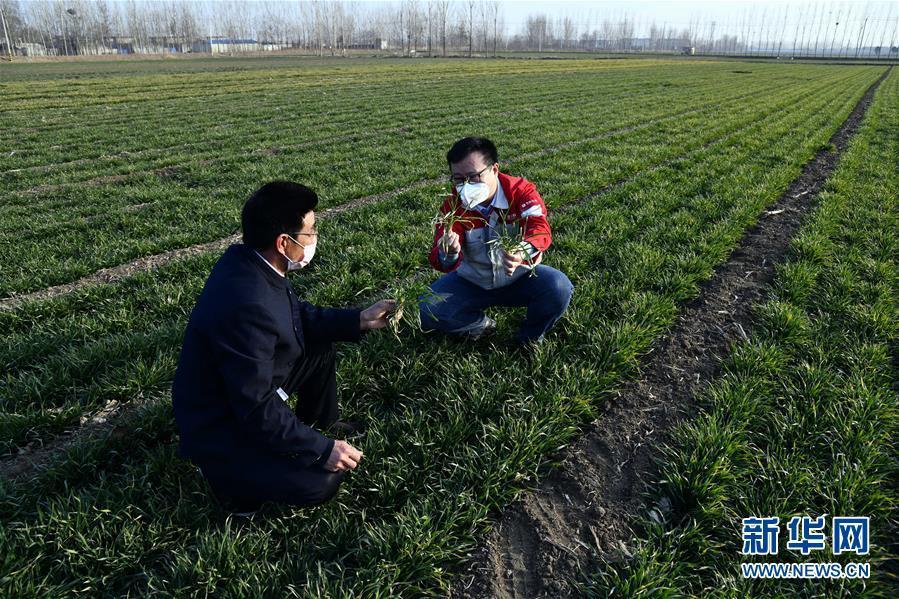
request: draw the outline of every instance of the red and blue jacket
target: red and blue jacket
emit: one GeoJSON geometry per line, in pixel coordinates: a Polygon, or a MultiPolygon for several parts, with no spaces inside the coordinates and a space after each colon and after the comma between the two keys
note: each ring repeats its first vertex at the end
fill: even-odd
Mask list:
{"type": "Polygon", "coordinates": [[[541,261],[543,254],[551,244],[551,233],[545,204],[533,183],[525,179],[499,173],[499,186],[486,215],[477,209],[468,210],[463,207],[455,190],[444,202],[441,208],[441,216],[453,212],[461,219],[453,225],[452,230],[459,235],[462,247],[458,254],[444,255],[440,242],[444,234],[443,225],[437,224],[429,259],[430,264],[437,270],[443,272],[457,271],[459,276],[485,289],[491,289],[506,286],[529,272],[530,268],[541,261]],[[502,264],[502,249],[496,241],[500,227],[504,227],[507,235],[512,235],[526,243],[530,254],[530,260],[515,270],[511,276],[507,275],[502,264]]]}

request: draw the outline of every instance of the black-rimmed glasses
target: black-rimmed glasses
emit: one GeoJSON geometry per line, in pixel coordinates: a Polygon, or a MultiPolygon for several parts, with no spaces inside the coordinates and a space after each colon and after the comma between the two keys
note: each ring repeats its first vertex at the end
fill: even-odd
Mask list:
{"type": "Polygon", "coordinates": [[[485,167],[476,173],[467,176],[457,175],[452,175],[450,178],[450,182],[455,186],[466,184],[470,182],[478,183],[481,182],[481,175],[493,166],[492,164],[485,167]]]}

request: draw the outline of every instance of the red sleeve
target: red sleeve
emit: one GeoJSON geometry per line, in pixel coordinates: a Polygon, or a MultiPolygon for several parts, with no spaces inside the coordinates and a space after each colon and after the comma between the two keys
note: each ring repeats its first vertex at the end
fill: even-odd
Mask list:
{"type": "MultiPolygon", "coordinates": [[[[444,265],[439,258],[439,254],[438,243],[444,232],[442,225],[438,224],[435,228],[435,233],[434,238],[429,256],[429,262],[434,269],[443,272],[450,272],[456,269],[461,261],[462,257],[461,250],[458,257],[451,265],[444,265]]],[[[445,215],[456,209],[452,201],[453,197],[448,197],[444,202],[441,208],[440,214],[445,215]]],[[[460,239],[464,239],[464,231],[461,225],[457,223],[453,230],[460,235],[460,239]]]]}
{"type": "Polygon", "coordinates": [[[549,248],[552,240],[550,227],[547,218],[547,209],[535,186],[532,184],[523,190],[523,198],[519,202],[519,213],[524,224],[523,239],[533,245],[538,251],[542,252],[549,248]]]}

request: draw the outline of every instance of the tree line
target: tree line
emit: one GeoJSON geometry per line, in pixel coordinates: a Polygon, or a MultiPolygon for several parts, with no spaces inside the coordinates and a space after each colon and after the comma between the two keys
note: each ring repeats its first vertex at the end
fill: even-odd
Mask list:
{"type": "Polygon", "coordinates": [[[298,49],[323,55],[343,54],[356,49],[383,50],[404,55],[491,55],[512,51],[694,52],[698,54],[763,55],[810,57],[897,57],[898,14],[871,11],[871,4],[860,5],[826,2],[796,6],[786,3],[778,7],[745,8],[724,22],[692,16],[687,24],[678,26],[637,18],[622,10],[588,18],[532,12],[522,22],[508,22],[501,2],[494,0],[404,0],[374,3],[325,0],[268,1],[228,0],[0,0],[1,43],[7,55],[72,55],[214,51],[208,40],[218,40],[218,51],[298,49]]]}

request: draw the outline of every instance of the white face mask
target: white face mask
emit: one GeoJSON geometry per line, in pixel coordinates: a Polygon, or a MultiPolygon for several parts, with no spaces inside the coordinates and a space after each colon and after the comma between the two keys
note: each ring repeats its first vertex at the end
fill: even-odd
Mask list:
{"type": "Polygon", "coordinates": [[[463,205],[467,209],[472,209],[479,204],[485,201],[490,196],[490,189],[488,184],[483,182],[473,183],[469,182],[456,187],[463,205]]]}
{"type": "Polygon", "coordinates": [[[298,262],[300,268],[305,268],[311,261],[315,255],[317,240],[309,244],[304,247],[304,258],[298,262]]]}
{"type": "Polygon", "coordinates": [[[287,271],[289,272],[298,270],[307,266],[314,257],[316,248],[317,240],[307,245],[304,245],[291,238],[292,241],[304,249],[304,257],[299,261],[292,261],[286,254],[282,254],[287,261],[287,271]]]}

